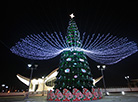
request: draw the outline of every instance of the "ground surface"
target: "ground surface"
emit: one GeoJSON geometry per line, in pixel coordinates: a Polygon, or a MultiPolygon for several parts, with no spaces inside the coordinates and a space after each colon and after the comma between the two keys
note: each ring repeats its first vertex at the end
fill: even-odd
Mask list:
{"type": "MultiPolygon", "coordinates": [[[[110,96],[106,96],[102,98],[104,99],[97,100],[93,100],[93,102],[138,102],[138,92],[134,92],[132,93],[127,93],[124,95],[123,95],[120,93],[111,93],[110,96]]],[[[3,96],[5,97],[0,97],[0,102],[48,102],[46,100],[46,96],[30,96],[29,99],[25,99],[25,96],[3,96]]],[[[91,101],[86,101],[89,102],[91,101]]]]}

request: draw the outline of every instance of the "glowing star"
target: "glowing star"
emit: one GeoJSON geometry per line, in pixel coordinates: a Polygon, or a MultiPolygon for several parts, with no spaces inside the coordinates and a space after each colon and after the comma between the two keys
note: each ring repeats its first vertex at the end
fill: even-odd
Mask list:
{"type": "Polygon", "coordinates": [[[74,18],[75,17],[73,13],[69,16],[72,18],[74,18]]]}

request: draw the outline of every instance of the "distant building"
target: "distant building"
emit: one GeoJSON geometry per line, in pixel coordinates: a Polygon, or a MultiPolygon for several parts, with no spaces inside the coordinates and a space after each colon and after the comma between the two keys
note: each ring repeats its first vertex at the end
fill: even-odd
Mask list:
{"type": "MultiPolygon", "coordinates": [[[[54,70],[49,74],[49,75],[44,78],[32,79],[31,82],[29,89],[29,92],[35,92],[44,91],[42,90],[46,91],[53,90],[54,86],[55,86],[54,82],[56,81],[56,77],[58,73],[58,71],[57,73],[58,68],[54,70]]],[[[28,86],[29,86],[29,78],[27,78],[19,74],[17,74],[17,78],[22,82],[28,86]]],[[[102,76],[98,78],[93,80],[93,85],[94,85],[103,78],[102,77],[102,76]]]]}

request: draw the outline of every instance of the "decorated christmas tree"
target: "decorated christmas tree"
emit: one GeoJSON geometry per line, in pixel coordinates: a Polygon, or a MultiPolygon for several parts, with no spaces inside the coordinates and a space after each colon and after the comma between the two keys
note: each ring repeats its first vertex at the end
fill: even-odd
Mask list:
{"type": "Polygon", "coordinates": [[[71,49],[66,49],[66,50],[62,52],[60,61],[58,73],[56,82],[54,83],[56,84],[55,89],[58,89],[63,90],[65,88],[71,91],[75,88],[79,89],[81,92],[83,88],[86,88],[90,90],[93,86],[93,80],[92,76],[87,59],[85,53],[82,51],[80,51],[78,50],[82,44],[81,43],[80,37],[80,33],[77,26],[75,21],[74,20],[72,16],[69,22],[69,25],[67,29],[67,31],[66,42],[71,49]]]}
{"type": "Polygon", "coordinates": [[[99,99],[102,97],[102,93],[100,89],[96,90],[93,88],[93,80],[92,76],[86,56],[86,55],[95,61],[101,64],[111,65],[117,63],[122,60],[138,51],[138,48],[136,43],[132,41],[128,41],[128,39],[126,38],[118,38],[115,36],[109,34],[105,35],[104,34],[95,36],[95,34],[89,35],[85,38],[85,34],[84,33],[81,40],[80,38],[80,34],[77,26],[73,18],[75,16],[71,13],[71,17],[67,31],[67,36],[63,37],[61,33],[48,34],[47,32],[45,33],[29,35],[25,38],[18,42],[10,50],[14,53],[22,57],[34,60],[47,60],[55,57],[60,54],[61,54],[61,58],[60,60],[58,73],[56,83],[55,81],[54,93],[52,90],[48,92],[48,98],[46,98],[50,101],[80,101],[84,100],[85,101],[99,99]]]}

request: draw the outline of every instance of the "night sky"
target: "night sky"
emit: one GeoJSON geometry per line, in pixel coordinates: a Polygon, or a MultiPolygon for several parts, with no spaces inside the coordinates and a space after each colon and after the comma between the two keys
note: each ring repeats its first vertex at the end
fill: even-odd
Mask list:
{"type": "MultiPolygon", "coordinates": [[[[20,74],[29,78],[30,70],[26,68],[28,63],[36,63],[40,66],[36,69],[33,74],[33,78],[37,78],[48,75],[51,71],[58,67],[58,64],[60,59],[60,55],[52,59],[40,61],[36,60],[30,60],[16,55],[11,52],[10,49],[13,46],[22,38],[24,38],[28,35],[33,34],[39,34],[42,32],[46,32],[50,33],[57,32],[61,32],[64,37],[66,34],[68,23],[70,18],[69,15],[74,12],[76,22],[78,27],[81,34],[85,31],[87,35],[102,33],[100,34],[106,34],[110,33],[115,36],[122,37],[127,37],[131,41],[138,43],[138,21],[137,23],[138,15],[138,4],[136,1],[130,0],[129,1],[123,0],[125,2],[118,2],[115,0],[110,0],[105,2],[105,0],[80,0],[78,3],[78,0],[46,0],[43,3],[42,0],[29,0],[26,2],[21,0],[14,2],[13,0],[3,3],[3,8],[4,14],[2,14],[3,18],[2,20],[3,24],[1,26],[5,28],[1,29],[5,31],[1,32],[0,43],[0,52],[1,50],[0,56],[1,60],[0,75],[0,85],[4,83],[5,84],[12,88],[23,89],[28,88],[16,78],[16,74],[20,74]]],[[[104,71],[105,75],[106,87],[115,87],[126,86],[126,81],[123,76],[129,75],[131,79],[138,79],[138,52],[130,56],[118,63],[113,65],[107,66],[106,70],[104,71]]],[[[99,70],[95,67],[99,64],[88,58],[88,61],[90,65],[93,76],[95,78],[99,77],[101,74],[99,70]]],[[[98,86],[102,86],[102,80],[96,85],[98,86]]]]}

